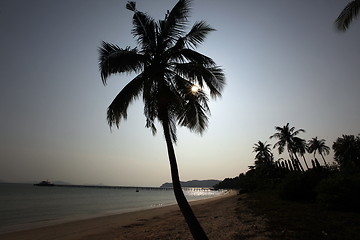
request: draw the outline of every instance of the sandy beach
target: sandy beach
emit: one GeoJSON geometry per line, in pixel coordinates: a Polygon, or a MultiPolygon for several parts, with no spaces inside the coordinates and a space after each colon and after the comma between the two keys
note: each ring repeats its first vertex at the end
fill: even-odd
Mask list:
{"type": "MultiPolygon", "coordinates": [[[[146,239],[179,239],[183,240],[192,239],[191,235],[177,205],[173,205],[164,207],[90,219],[69,222],[57,225],[22,231],[8,233],[0,235],[0,240],[53,240],[57,239],[68,240],[99,240],[146,239]]],[[[194,212],[204,229],[210,239],[218,240],[223,239],[270,239],[266,227],[266,220],[255,216],[238,200],[240,196],[234,191],[233,191],[218,197],[191,202],[194,212]]]]}

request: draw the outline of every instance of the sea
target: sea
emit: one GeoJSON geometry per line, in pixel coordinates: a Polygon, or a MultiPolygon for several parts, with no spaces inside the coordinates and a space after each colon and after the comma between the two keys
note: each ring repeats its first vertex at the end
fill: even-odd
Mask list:
{"type": "MultiPolygon", "coordinates": [[[[7,183],[0,183],[0,234],[8,232],[23,230],[39,227],[57,224],[70,221],[135,211],[159,207],[176,204],[173,189],[132,187],[125,187],[71,186],[55,186],[51,187],[45,186],[35,186],[31,184],[7,183]]],[[[204,199],[218,196],[224,193],[223,191],[217,191],[208,189],[196,188],[184,188],[183,191],[188,201],[204,199]]]]}

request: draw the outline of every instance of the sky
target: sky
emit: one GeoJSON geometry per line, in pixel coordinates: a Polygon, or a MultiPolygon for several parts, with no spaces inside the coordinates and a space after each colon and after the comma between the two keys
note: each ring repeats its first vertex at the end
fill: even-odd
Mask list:
{"type": "MultiPolygon", "coordinates": [[[[119,129],[110,129],[106,120],[106,109],[117,94],[134,75],[117,75],[110,78],[106,87],[102,84],[98,66],[98,49],[103,40],[123,47],[137,45],[131,34],[132,13],[125,8],[126,0],[65,0],[59,1],[37,0],[1,0],[0,8],[0,181],[15,182],[30,182],[48,179],[52,181],[63,181],[75,184],[96,184],[134,186],[158,186],[171,180],[165,140],[161,130],[155,137],[145,126],[142,101],[135,102],[129,108],[127,122],[122,122],[119,129]]],[[[199,20],[204,20],[217,30],[211,33],[198,51],[210,57],[224,69],[227,83],[220,99],[210,101],[211,115],[208,128],[203,135],[195,134],[184,128],[178,128],[178,141],[175,147],[181,180],[204,179],[220,179],[237,176],[254,163],[253,145],[260,140],[273,144],[277,141],[268,139],[275,131],[275,126],[283,126],[288,123],[298,129],[306,129],[298,136],[307,140],[317,136],[331,148],[334,141],[343,134],[359,134],[360,70],[360,22],[354,21],[349,30],[345,33],[335,30],[334,21],[349,0],[308,0],[304,1],[286,0],[223,0],[194,0],[192,5],[190,25],[199,20]]],[[[158,19],[163,19],[166,12],[176,4],[177,0],[137,0],[137,8],[158,19]]],[[[274,148],[275,157],[288,158],[286,154],[278,155],[274,148]]],[[[325,159],[330,162],[334,159],[332,153],[325,159]]],[[[306,155],[309,162],[312,155],[306,155]]]]}

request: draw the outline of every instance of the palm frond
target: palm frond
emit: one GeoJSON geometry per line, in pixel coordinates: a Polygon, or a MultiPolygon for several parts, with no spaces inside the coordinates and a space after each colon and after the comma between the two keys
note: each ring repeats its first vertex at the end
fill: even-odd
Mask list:
{"type": "MultiPolygon", "coordinates": [[[[282,130],[284,129],[278,126],[276,126],[275,129],[276,131],[280,132],[284,131],[282,130]]],[[[281,133],[276,133],[272,136],[276,135],[279,135],[281,133]]]]}
{"type": "Polygon", "coordinates": [[[328,155],[330,152],[330,148],[327,146],[323,146],[321,149],[323,150],[321,152],[325,154],[326,155],[328,155]]]}
{"type": "Polygon", "coordinates": [[[146,127],[151,129],[153,135],[155,135],[157,131],[157,129],[155,125],[155,119],[157,115],[157,111],[154,104],[150,101],[144,101],[144,114],[146,118],[146,127]]]}
{"type": "Polygon", "coordinates": [[[152,132],[153,136],[154,135],[157,133],[157,129],[154,122],[154,119],[146,119],[146,128],[150,128],[152,132]]]}
{"type": "Polygon", "coordinates": [[[160,34],[163,40],[164,39],[169,39],[172,41],[174,41],[186,33],[184,31],[187,26],[187,25],[190,9],[191,0],[179,0],[172,10],[170,11],[165,20],[160,24],[161,28],[160,27],[161,32],[160,34]]]}
{"type": "Polygon", "coordinates": [[[316,136],[315,138],[313,138],[309,140],[307,145],[307,149],[309,153],[313,153],[315,151],[316,153],[318,146],[318,140],[316,136]]]}
{"type": "Polygon", "coordinates": [[[321,139],[319,140],[318,151],[321,155],[323,152],[326,156],[327,155],[330,153],[330,149],[329,147],[325,145],[325,139],[321,139]]]}
{"type": "Polygon", "coordinates": [[[197,132],[201,134],[207,126],[208,119],[208,115],[210,115],[210,110],[208,104],[208,98],[206,93],[200,89],[196,92],[192,92],[190,87],[194,86],[192,82],[176,74],[173,78],[173,83],[175,95],[179,95],[179,100],[175,109],[178,121],[180,125],[188,127],[192,131],[197,132]]]}
{"type": "Polygon", "coordinates": [[[183,58],[179,52],[180,51],[183,49],[184,49],[185,43],[185,38],[181,37],[179,37],[174,45],[166,50],[165,55],[165,56],[169,56],[169,60],[170,58],[173,62],[173,60],[177,61],[175,60],[183,61],[183,58]]]}
{"type": "Polygon", "coordinates": [[[284,128],[284,131],[285,129],[288,133],[292,133],[295,129],[295,127],[291,127],[290,130],[288,125],[290,124],[288,122],[287,124],[284,128]]]}
{"type": "Polygon", "coordinates": [[[181,62],[190,62],[202,65],[207,67],[211,66],[215,66],[215,63],[211,58],[204,55],[200,53],[190,49],[185,48],[177,51],[173,48],[171,49],[169,49],[170,58],[172,61],[177,60],[181,60],[181,62]]]}
{"type": "Polygon", "coordinates": [[[268,138],[272,139],[275,138],[279,138],[279,133],[276,133],[272,135],[268,138]]]}
{"type": "Polygon", "coordinates": [[[302,132],[305,133],[305,130],[303,129],[299,129],[293,132],[294,128],[291,129],[293,130],[289,133],[294,132],[290,135],[295,136],[299,135],[298,134],[302,132]]]}
{"type": "Polygon", "coordinates": [[[359,0],[355,0],[346,5],[346,6],[341,12],[335,21],[336,26],[338,30],[342,31],[346,31],[351,23],[357,16],[359,12],[360,6],[360,2],[359,0]]]}
{"type": "Polygon", "coordinates": [[[107,113],[107,118],[109,126],[111,127],[115,124],[118,129],[121,119],[127,119],[127,110],[130,103],[134,100],[139,97],[143,88],[143,75],[139,75],[136,77],[127,84],[119,93],[115,98],[108,108],[107,113]]]}
{"type": "Polygon", "coordinates": [[[197,82],[202,89],[205,86],[209,88],[211,97],[215,98],[221,96],[221,92],[225,84],[225,77],[223,72],[221,68],[217,67],[213,67],[207,68],[200,64],[188,63],[180,63],[175,65],[174,71],[181,76],[183,76],[192,82],[197,82]]]}
{"type": "Polygon", "coordinates": [[[206,128],[208,123],[208,115],[211,113],[207,104],[207,99],[206,95],[203,91],[199,90],[196,94],[189,94],[187,100],[182,110],[182,114],[179,115],[178,120],[179,124],[183,126],[187,127],[192,131],[202,134],[206,128]]]}
{"type": "Polygon", "coordinates": [[[273,149],[278,148],[279,155],[280,153],[281,155],[284,151],[284,147],[285,147],[283,142],[281,141],[279,141],[275,143],[273,147],[273,149]]]}
{"type": "Polygon", "coordinates": [[[156,23],[153,18],[149,16],[145,13],[139,11],[135,11],[133,17],[133,28],[131,32],[133,36],[137,39],[138,45],[140,45],[143,50],[148,52],[150,51],[154,51],[156,47],[156,27],[157,29],[156,23]]]}
{"type": "Polygon", "coordinates": [[[303,155],[306,153],[306,142],[305,140],[298,137],[293,137],[294,150],[295,152],[299,152],[302,156],[303,155]]]}
{"type": "Polygon", "coordinates": [[[193,86],[193,82],[190,81],[176,74],[172,78],[172,83],[174,86],[174,90],[180,94],[182,98],[184,98],[189,94],[191,93],[191,87],[193,86]]]}
{"type": "Polygon", "coordinates": [[[185,38],[187,43],[189,43],[191,47],[196,48],[199,44],[203,43],[206,38],[207,34],[213,31],[215,31],[215,29],[210,27],[205,21],[200,21],[195,23],[185,38]]]}
{"type": "Polygon", "coordinates": [[[101,47],[99,49],[99,68],[101,73],[101,77],[104,84],[106,84],[106,80],[111,74],[122,73],[128,72],[126,73],[136,72],[140,71],[143,67],[145,60],[144,55],[138,54],[136,48],[132,49],[128,48],[123,49],[114,44],[103,42],[101,47]]]}
{"type": "Polygon", "coordinates": [[[156,132],[156,128],[154,123],[156,118],[158,115],[157,103],[157,99],[155,96],[157,90],[153,85],[151,81],[145,81],[144,84],[143,95],[144,109],[144,113],[147,122],[146,125],[147,128],[151,128],[153,134],[157,133],[156,132]]]}
{"type": "Polygon", "coordinates": [[[203,78],[204,82],[205,82],[207,87],[209,87],[210,91],[210,95],[214,98],[221,96],[221,93],[225,85],[225,75],[223,71],[220,67],[216,66],[217,67],[213,67],[207,68],[208,72],[210,73],[209,77],[207,77],[203,78]]]}
{"type": "Polygon", "coordinates": [[[126,5],[126,9],[127,9],[134,12],[136,11],[136,2],[132,1],[129,1],[126,5]]]}

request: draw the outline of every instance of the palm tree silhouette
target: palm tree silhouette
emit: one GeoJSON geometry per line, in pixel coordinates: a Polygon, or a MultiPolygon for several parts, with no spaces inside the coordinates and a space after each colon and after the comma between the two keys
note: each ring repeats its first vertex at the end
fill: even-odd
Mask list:
{"type": "Polygon", "coordinates": [[[351,23],[357,16],[359,12],[360,8],[360,0],[354,0],[347,4],[343,10],[341,12],[335,21],[336,26],[338,30],[342,31],[346,31],[351,23]]]}
{"type": "Polygon", "coordinates": [[[304,156],[307,151],[307,147],[306,140],[302,139],[298,137],[294,137],[294,145],[295,151],[299,153],[302,157],[306,166],[307,170],[309,169],[308,165],[306,161],[305,156],[304,156]]]}
{"type": "Polygon", "coordinates": [[[327,164],[323,155],[323,154],[328,155],[330,152],[330,147],[326,146],[325,143],[325,139],[320,139],[319,141],[318,137],[316,137],[309,140],[308,145],[308,152],[310,153],[314,153],[314,158],[315,160],[315,155],[317,151],[321,156],[324,162],[325,166],[327,165],[327,164]]]}
{"type": "Polygon", "coordinates": [[[273,160],[273,155],[270,148],[271,145],[265,142],[257,141],[259,142],[254,145],[254,152],[256,153],[255,160],[255,165],[256,175],[259,177],[270,177],[273,175],[275,167],[276,166],[273,160]]]}
{"type": "Polygon", "coordinates": [[[256,153],[255,158],[257,160],[255,163],[255,165],[268,164],[273,162],[273,155],[270,148],[271,145],[264,142],[258,141],[253,148],[255,149],[252,151],[256,153]]]}
{"type": "Polygon", "coordinates": [[[295,160],[299,166],[303,171],[303,169],[299,160],[296,154],[296,147],[294,138],[301,132],[305,132],[305,130],[301,129],[299,129],[295,131],[295,127],[293,127],[289,128],[289,123],[286,124],[286,125],[282,127],[276,126],[274,130],[279,131],[271,136],[270,135],[270,139],[274,138],[279,139],[279,141],[275,143],[273,148],[278,148],[279,154],[283,153],[283,152],[286,146],[287,148],[290,159],[295,160]]]}
{"type": "Polygon", "coordinates": [[[210,58],[194,50],[205,40],[207,34],[215,30],[203,21],[199,21],[194,24],[189,32],[185,32],[187,26],[190,8],[190,0],[179,0],[172,10],[167,13],[164,20],[156,21],[147,14],[137,10],[135,2],[128,2],[126,8],[134,13],[132,35],[136,38],[139,49],[129,47],[121,48],[114,44],[103,42],[99,50],[99,66],[103,83],[106,84],[109,76],[118,73],[133,73],[137,74],[118,94],[108,108],[107,113],[108,124],[118,128],[121,120],[126,119],[128,106],[142,95],[146,125],[155,135],[156,131],[155,120],[162,125],[167,147],[175,198],[192,234],[195,239],[207,239],[206,235],[194,214],[184,195],[181,187],[176,158],[173,144],[177,142],[176,131],[177,125],[184,126],[195,132],[202,133],[207,126],[210,110],[208,106],[208,95],[204,90],[205,86],[213,98],[219,97],[225,83],[225,77],[222,69],[210,58]]]}

